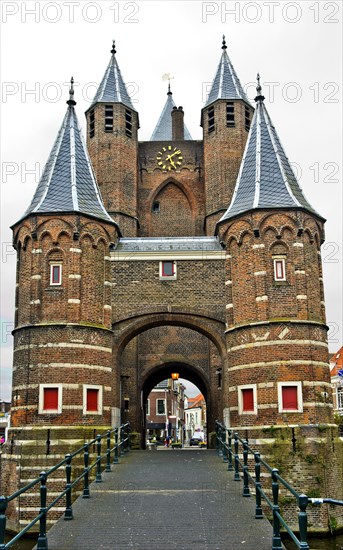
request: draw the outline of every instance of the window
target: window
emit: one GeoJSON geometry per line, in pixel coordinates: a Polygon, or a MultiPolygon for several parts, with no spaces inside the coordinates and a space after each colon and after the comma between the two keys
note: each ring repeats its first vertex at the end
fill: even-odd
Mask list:
{"type": "Polygon", "coordinates": [[[60,263],[53,263],[51,264],[50,265],[50,285],[61,285],[62,283],[62,264],[60,263]]]}
{"type": "Polygon", "coordinates": [[[246,105],[245,107],[245,127],[246,131],[249,131],[251,123],[251,119],[250,110],[246,105]]]}
{"type": "Polygon", "coordinates": [[[113,106],[111,105],[105,105],[105,132],[113,132],[113,106]]]}
{"type": "Polygon", "coordinates": [[[160,268],[159,272],[160,280],[172,280],[176,279],[176,262],[174,261],[161,261],[160,264],[160,268]]]}
{"type": "Polygon", "coordinates": [[[240,415],[249,414],[257,414],[257,388],[256,383],[251,385],[238,386],[238,410],[240,415]]]}
{"type": "Polygon", "coordinates": [[[339,410],[343,410],[343,387],[337,387],[337,409],[339,410]]]}
{"type": "Polygon", "coordinates": [[[277,281],[286,281],[285,260],[284,258],[275,258],[273,259],[274,267],[274,280],[277,281]]]}
{"type": "Polygon", "coordinates": [[[92,138],[94,137],[95,133],[95,118],[94,109],[90,111],[89,118],[89,137],[92,138]]]}
{"type": "Polygon", "coordinates": [[[102,414],[102,386],[88,385],[83,385],[83,415],[90,414],[102,414]]]}
{"type": "Polygon", "coordinates": [[[147,399],[145,405],[145,412],[148,417],[150,414],[150,399],[147,399]]]}
{"type": "Polygon", "coordinates": [[[132,113],[130,110],[126,109],[125,114],[125,119],[126,127],[125,125],[126,131],[126,135],[131,138],[132,136],[132,113]]]}
{"type": "Polygon", "coordinates": [[[279,412],[302,412],[303,409],[301,383],[302,382],[282,382],[278,384],[278,396],[279,412]]]}
{"type": "Polygon", "coordinates": [[[154,201],[152,207],[152,212],[157,213],[161,212],[160,211],[160,203],[158,201],[154,201]]]}
{"type": "Polygon", "coordinates": [[[222,372],[220,371],[218,371],[216,372],[217,376],[217,385],[218,389],[221,389],[222,381],[222,372]]]}
{"type": "Polygon", "coordinates": [[[208,133],[211,133],[215,128],[214,108],[215,107],[210,107],[208,110],[208,133]]]}
{"type": "Polygon", "coordinates": [[[165,415],[165,400],[163,399],[157,399],[156,404],[156,414],[159,415],[165,415]]]}
{"type": "Polygon", "coordinates": [[[124,398],[124,409],[125,411],[129,411],[130,399],[128,398],[124,398]]]}
{"type": "Polygon", "coordinates": [[[226,107],[226,116],[227,126],[230,127],[235,127],[235,119],[234,106],[234,102],[227,102],[226,107]]]}
{"type": "Polygon", "coordinates": [[[39,414],[52,414],[50,413],[59,414],[62,412],[62,384],[41,384],[39,387],[39,403],[38,410],[39,414]]]}

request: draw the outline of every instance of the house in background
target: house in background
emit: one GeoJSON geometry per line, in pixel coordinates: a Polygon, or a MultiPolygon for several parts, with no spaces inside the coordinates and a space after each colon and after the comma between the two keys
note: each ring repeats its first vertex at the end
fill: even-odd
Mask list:
{"type": "Polygon", "coordinates": [[[171,379],[166,379],[155,386],[148,396],[146,407],[146,431],[148,440],[156,439],[162,443],[167,436],[173,439],[183,441],[184,411],[184,402],[185,398],[184,394],[185,386],[181,383],[171,379]]]}
{"type": "Polygon", "coordinates": [[[204,397],[201,393],[196,396],[187,398],[185,412],[185,431],[186,441],[189,441],[195,431],[201,431],[206,432],[207,425],[206,418],[206,402],[204,397]]]}
{"type": "Polygon", "coordinates": [[[7,440],[7,431],[10,425],[10,417],[11,403],[0,400],[0,440],[3,442],[7,440]]]}
{"type": "Polygon", "coordinates": [[[337,352],[330,357],[330,369],[331,381],[333,389],[333,404],[334,412],[338,414],[343,416],[343,345],[337,352]]]}

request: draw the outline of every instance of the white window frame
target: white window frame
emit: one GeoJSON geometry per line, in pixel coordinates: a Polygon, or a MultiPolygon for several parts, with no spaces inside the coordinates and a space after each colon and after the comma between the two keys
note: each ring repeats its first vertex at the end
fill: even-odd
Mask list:
{"type": "Polygon", "coordinates": [[[289,413],[303,413],[303,404],[302,387],[302,383],[298,381],[289,381],[287,382],[277,382],[278,396],[278,412],[286,414],[289,413]],[[297,393],[298,409],[283,409],[282,388],[289,386],[297,386],[297,393]]]}
{"type": "Polygon", "coordinates": [[[159,399],[156,399],[156,415],[159,416],[165,416],[166,414],[166,399],[161,398],[157,398],[159,399]],[[158,410],[158,401],[163,401],[164,405],[164,411],[163,413],[159,413],[158,410]]]}
{"type": "Polygon", "coordinates": [[[102,385],[83,385],[83,415],[98,415],[102,414],[103,410],[103,389],[102,385]],[[97,411],[87,411],[87,390],[89,389],[93,389],[98,390],[98,407],[97,411]]]}
{"type": "Polygon", "coordinates": [[[275,256],[273,257],[274,277],[274,281],[279,282],[283,282],[287,280],[286,275],[286,260],[285,256],[275,256]],[[277,265],[280,261],[281,262],[283,275],[282,277],[278,277],[278,270],[277,265]]]}
{"type": "Polygon", "coordinates": [[[39,384],[39,391],[38,414],[62,414],[62,388],[63,388],[62,384],[54,383],[50,383],[46,384],[39,384]],[[56,388],[58,391],[58,409],[44,409],[44,388],[56,388]]]}
{"type": "Polygon", "coordinates": [[[167,259],[159,262],[159,279],[162,280],[175,280],[177,277],[177,266],[176,261],[167,259]],[[173,265],[173,275],[164,275],[163,272],[163,265],[165,262],[172,263],[173,265]]]}
{"type": "Polygon", "coordinates": [[[336,394],[337,410],[339,411],[343,411],[343,387],[341,386],[337,386],[336,389],[336,394]]]}
{"type": "Polygon", "coordinates": [[[237,387],[238,395],[238,411],[239,415],[250,415],[254,414],[257,415],[257,385],[255,384],[248,384],[246,385],[241,385],[237,387]],[[243,391],[241,391],[246,389],[252,389],[253,391],[253,407],[254,407],[252,411],[244,411],[243,408],[243,391]]]}
{"type": "Polygon", "coordinates": [[[50,265],[50,285],[55,286],[61,286],[62,284],[62,262],[51,262],[50,265]],[[53,282],[53,271],[54,267],[59,267],[59,281],[57,282],[53,282]]]}
{"type": "Polygon", "coordinates": [[[148,397],[147,401],[146,412],[146,416],[150,416],[150,400],[148,397]]]}

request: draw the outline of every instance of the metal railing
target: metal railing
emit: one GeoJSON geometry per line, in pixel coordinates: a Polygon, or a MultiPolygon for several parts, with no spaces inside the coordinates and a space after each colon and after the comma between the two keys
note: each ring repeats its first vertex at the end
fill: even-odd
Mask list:
{"type": "Polygon", "coordinates": [[[250,497],[249,481],[255,488],[255,518],[259,519],[263,518],[262,506],[262,498],[267,503],[272,512],[272,524],[273,528],[272,543],[272,550],[277,550],[283,548],[280,533],[281,526],[284,528],[297,547],[302,550],[309,550],[309,546],[307,540],[307,507],[309,503],[314,504],[321,504],[325,502],[338,505],[343,505],[343,501],[328,499],[320,499],[310,498],[306,495],[302,493],[299,494],[286,480],[281,477],[277,468],[273,468],[261,458],[260,454],[252,449],[249,445],[247,440],[241,439],[237,433],[234,433],[216,420],[216,448],[219,456],[223,456],[223,461],[228,463],[228,471],[234,471],[234,481],[241,481],[240,469],[243,474],[243,497],[250,497]],[[281,514],[279,503],[279,492],[280,484],[295,497],[299,510],[298,515],[299,539],[284,519],[281,514]],[[264,467],[270,475],[271,483],[271,492],[272,498],[268,497],[261,484],[261,467],[264,467]],[[253,456],[255,464],[254,467],[254,475],[249,472],[248,461],[249,453],[253,456]],[[240,458],[239,449],[241,443],[243,462],[240,458]]]}
{"type": "Polygon", "coordinates": [[[103,459],[106,459],[105,472],[111,472],[111,464],[118,464],[120,457],[130,450],[130,425],[126,423],[103,434],[99,434],[92,440],[84,444],[81,448],[70,454],[66,454],[64,459],[47,471],[42,471],[38,477],[24,487],[7,497],[0,496],[0,550],[5,550],[9,548],[25,534],[39,521],[39,532],[37,542],[37,550],[48,550],[48,541],[46,531],[47,514],[64,496],[66,504],[64,514],[64,520],[73,520],[72,501],[72,489],[83,479],[83,489],[82,498],[90,498],[89,475],[92,470],[96,468],[95,479],[96,483],[102,482],[103,459]],[[9,503],[34,487],[40,485],[39,491],[40,497],[40,509],[38,515],[9,541],[5,544],[6,518],[6,512],[9,503]],[[47,481],[50,475],[64,466],[66,483],[64,489],[47,507],[47,481]],[[83,473],[72,481],[72,462],[74,458],[83,454],[83,473]],[[89,465],[89,449],[94,444],[96,451],[96,458],[93,463],[89,465]],[[102,440],[106,440],[106,450],[102,455],[102,440]],[[115,441],[111,447],[111,439],[115,441]]]}

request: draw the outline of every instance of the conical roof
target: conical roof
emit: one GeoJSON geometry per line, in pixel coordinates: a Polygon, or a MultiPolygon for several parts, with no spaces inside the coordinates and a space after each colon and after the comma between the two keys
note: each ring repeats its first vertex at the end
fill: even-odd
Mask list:
{"type": "Polygon", "coordinates": [[[108,222],[115,223],[104,207],[81,131],[74,107],[76,103],[73,99],[73,87],[71,93],[67,111],[31,203],[21,220],[30,214],[44,214],[77,212],[91,216],[108,222]]]}
{"type": "Polygon", "coordinates": [[[223,35],[222,55],[212,84],[212,86],[206,102],[205,107],[219,99],[234,100],[240,99],[251,105],[237,75],[229,57],[227,53],[227,48],[225,38],[223,35]]]}
{"type": "Polygon", "coordinates": [[[219,220],[219,224],[224,221],[251,210],[264,209],[278,209],[301,208],[321,217],[312,207],[305,197],[297,180],[264,104],[260,86],[257,87],[259,94],[256,98],[257,103],[235,188],[231,203],[223,217],[219,220]]]}
{"type": "MultiPolygon", "coordinates": [[[[172,94],[169,87],[167,95],[167,99],[159,119],[151,137],[149,141],[168,141],[172,140],[172,117],[171,113],[173,109],[176,105],[173,99],[172,94]]],[[[190,133],[184,124],[184,140],[192,140],[190,133]]]]}
{"type": "Polygon", "coordinates": [[[89,109],[95,105],[95,104],[100,102],[105,103],[121,103],[134,110],[131,100],[128,93],[117,62],[115,54],[116,54],[114,40],[111,52],[111,57],[103,78],[89,109]]]}

